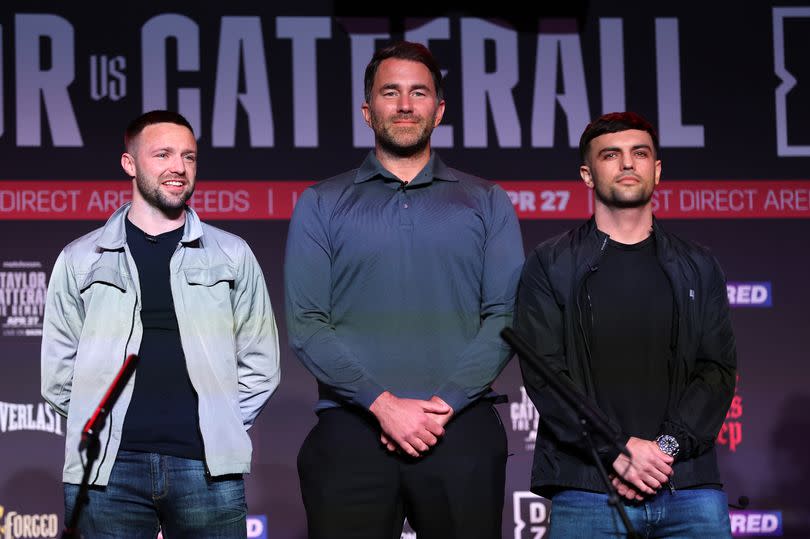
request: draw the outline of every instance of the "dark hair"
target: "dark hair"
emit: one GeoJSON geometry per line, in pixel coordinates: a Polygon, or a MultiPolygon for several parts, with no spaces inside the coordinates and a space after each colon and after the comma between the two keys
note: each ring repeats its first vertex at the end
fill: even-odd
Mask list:
{"type": "Polygon", "coordinates": [[[129,151],[131,142],[148,126],[160,123],[173,123],[187,128],[193,133],[193,129],[188,121],[180,114],[172,111],[164,110],[152,110],[141,115],[132,121],[126,129],[124,136],[124,146],[129,151]]]}
{"type": "Polygon", "coordinates": [[[443,77],[438,63],[428,48],[419,43],[404,41],[399,41],[375,52],[365,71],[364,82],[364,95],[366,102],[370,102],[373,83],[380,63],[384,60],[392,58],[414,61],[421,63],[427,67],[432,76],[438,101],[443,99],[443,77]]]}
{"type": "Polygon", "coordinates": [[[659,142],[657,132],[650,122],[638,114],[633,112],[616,112],[605,114],[588,124],[580,138],[579,147],[581,157],[584,163],[588,149],[591,141],[595,138],[605,134],[619,132],[633,129],[645,131],[650,135],[653,143],[655,154],[657,156],[659,152],[659,142]]]}

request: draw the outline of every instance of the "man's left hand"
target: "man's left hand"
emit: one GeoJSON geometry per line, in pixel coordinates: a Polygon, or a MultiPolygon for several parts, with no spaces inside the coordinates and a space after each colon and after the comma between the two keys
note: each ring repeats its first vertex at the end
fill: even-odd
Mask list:
{"type": "MultiPolygon", "coordinates": [[[[442,399],[435,395],[429,400],[442,406],[446,406],[449,410],[449,412],[443,413],[437,413],[427,412],[437,424],[443,427],[451,420],[454,414],[454,410],[442,399]]],[[[389,452],[396,452],[398,448],[396,444],[394,443],[382,431],[380,438],[381,443],[384,445],[389,452]]]]}
{"type": "Polygon", "coordinates": [[[454,411],[452,407],[448,405],[445,401],[436,395],[435,395],[431,397],[430,401],[442,406],[446,406],[449,410],[449,412],[443,413],[436,413],[428,412],[436,423],[437,423],[443,427],[447,425],[454,415],[454,411]]]}

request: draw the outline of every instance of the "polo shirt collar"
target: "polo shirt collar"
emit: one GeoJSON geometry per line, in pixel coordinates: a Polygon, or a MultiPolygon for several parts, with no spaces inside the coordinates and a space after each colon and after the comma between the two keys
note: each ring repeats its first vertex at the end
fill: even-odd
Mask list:
{"type": "MultiPolygon", "coordinates": [[[[426,165],[408,185],[421,185],[431,183],[434,179],[444,181],[457,182],[459,181],[450,168],[446,166],[435,151],[431,151],[431,157],[426,165]]],[[[402,181],[381,165],[373,150],[371,150],[357,171],[354,183],[357,184],[369,181],[375,179],[380,179],[396,181],[402,181]]]]}

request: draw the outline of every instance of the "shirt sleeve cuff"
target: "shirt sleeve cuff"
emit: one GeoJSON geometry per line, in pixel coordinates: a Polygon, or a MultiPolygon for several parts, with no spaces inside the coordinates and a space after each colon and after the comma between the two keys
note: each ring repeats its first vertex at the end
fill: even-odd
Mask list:
{"type": "Polygon", "coordinates": [[[369,409],[373,403],[385,389],[374,381],[367,381],[360,386],[355,394],[355,401],[366,409],[369,409]]]}
{"type": "MultiPolygon", "coordinates": [[[[620,454],[621,452],[615,444],[609,444],[606,446],[606,450],[602,453],[600,457],[608,472],[611,473],[613,464],[620,454]]],[[[629,436],[622,434],[616,439],[617,443],[623,447],[626,447],[627,442],[629,441],[629,436]]]]}
{"type": "Polygon", "coordinates": [[[458,414],[463,409],[470,405],[475,399],[468,398],[465,391],[459,386],[449,381],[442,386],[434,393],[452,407],[454,414],[458,414]]]}

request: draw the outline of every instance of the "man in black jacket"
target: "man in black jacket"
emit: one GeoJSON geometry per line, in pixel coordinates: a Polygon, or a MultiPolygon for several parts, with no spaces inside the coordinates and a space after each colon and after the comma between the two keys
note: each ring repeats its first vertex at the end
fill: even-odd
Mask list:
{"type": "MultiPolygon", "coordinates": [[[[539,244],[526,259],[518,294],[515,327],[552,370],[571,380],[604,415],[633,459],[629,459],[607,440],[593,436],[596,450],[635,530],[657,537],[731,537],[727,506],[717,465],[714,443],[734,394],[736,356],[724,276],[715,258],[704,248],[667,233],[653,217],[652,196],[662,174],[656,130],[636,113],[625,112],[604,115],[587,126],[580,140],[580,176],[594,194],[594,215],[586,224],[539,244]]],[[[531,358],[519,358],[526,389],[541,415],[531,482],[533,492],[551,499],[550,537],[613,537],[626,531],[614,508],[609,505],[607,491],[575,415],[553,390],[531,358]]]]}

